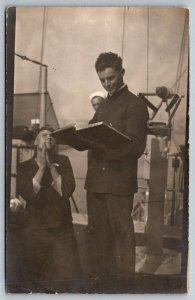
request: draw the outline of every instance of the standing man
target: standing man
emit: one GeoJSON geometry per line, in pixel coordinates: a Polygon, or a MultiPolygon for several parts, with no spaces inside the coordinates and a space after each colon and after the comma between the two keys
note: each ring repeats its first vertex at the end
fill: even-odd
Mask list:
{"type": "Polygon", "coordinates": [[[72,194],[75,188],[75,182],[71,165],[67,156],[61,155],[57,155],[55,151],[55,139],[49,134],[54,130],[47,126],[41,128],[38,133],[35,141],[36,149],[36,156],[33,158],[20,164],[18,171],[18,192],[23,197],[26,202],[26,209],[28,213],[28,223],[25,230],[23,251],[22,255],[24,264],[23,273],[24,280],[23,287],[26,291],[39,292],[50,290],[54,292],[62,292],[71,291],[74,285],[78,284],[77,280],[81,279],[82,273],[78,253],[76,241],[73,230],[72,219],[69,198],[72,194]]]}
{"type": "Polygon", "coordinates": [[[95,214],[94,221],[96,240],[98,274],[100,277],[117,276],[127,277],[133,275],[135,271],[135,242],[133,221],[131,215],[134,195],[137,191],[137,166],[138,158],[143,154],[146,143],[146,132],[148,117],[148,112],[146,107],[142,100],[129,91],[126,84],[124,84],[123,78],[125,71],[122,65],[122,60],[117,54],[109,52],[100,54],[95,64],[96,71],[102,85],[108,93],[108,96],[96,112],[90,123],[94,123],[102,121],[112,126],[119,131],[131,138],[132,142],[125,148],[118,147],[114,148],[100,144],[92,148],[90,165],[87,174],[85,187],[87,191],[93,194],[93,200],[95,214]]]}

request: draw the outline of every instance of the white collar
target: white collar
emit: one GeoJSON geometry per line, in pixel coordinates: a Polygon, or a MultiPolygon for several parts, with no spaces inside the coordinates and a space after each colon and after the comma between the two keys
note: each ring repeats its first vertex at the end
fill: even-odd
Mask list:
{"type": "Polygon", "coordinates": [[[112,96],[116,93],[122,89],[127,85],[125,84],[123,84],[117,91],[112,94],[108,93],[109,96],[112,96]]]}

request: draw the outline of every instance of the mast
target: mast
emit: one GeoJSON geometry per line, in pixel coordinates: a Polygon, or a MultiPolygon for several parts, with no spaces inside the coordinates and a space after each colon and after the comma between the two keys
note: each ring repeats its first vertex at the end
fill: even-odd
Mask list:
{"type": "Polygon", "coordinates": [[[40,127],[44,126],[46,122],[46,102],[47,84],[47,67],[42,65],[40,71],[41,84],[40,95],[40,127]]]}

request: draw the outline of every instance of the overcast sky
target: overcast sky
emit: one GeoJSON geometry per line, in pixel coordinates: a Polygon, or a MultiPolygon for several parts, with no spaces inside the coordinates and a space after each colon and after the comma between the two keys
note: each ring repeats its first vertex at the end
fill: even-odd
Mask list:
{"type": "MultiPolygon", "coordinates": [[[[97,57],[101,52],[110,51],[123,55],[124,67],[126,71],[124,79],[129,88],[133,93],[146,92],[148,83],[148,91],[153,93],[157,86],[165,85],[171,88],[175,83],[180,54],[185,15],[185,10],[177,8],[150,8],[148,13],[148,8],[133,8],[113,7],[105,8],[71,7],[67,8],[51,7],[47,8],[46,29],[43,44],[42,40],[43,18],[44,9],[42,7],[32,8],[17,8],[16,37],[16,52],[20,54],[39,61],[41,60],[41,47],[43,47],[43,63],[48,64],[48,90],[52,99],[57,116],[61,127],[70,121],[88,121],[93,113],[89,101],[89,94],[98,90],[103,90],[94,69],[94,64],[97,57]],[[148,61],[147,58],[147,48],[148,50],[148,61]]],[[[15,93],[32,92],[38,91],[39,85],[39,67],[29,62],[24,61],[15,57],[15,93]]],[[[174,125],[174,138],[176,145],[184,142],[186,97],[179,108],[174,125]]],[[[179,93],[186,95],[186,71],[181,79],[179,93]]],[[[187,65],[187,39],[182,68],[184,72],[187,65]]],[[[165,120],[164,107],[159,118],[165,120]]],[[[156,104],[160,101],[157,97],[153,99],[156,104]]]]}

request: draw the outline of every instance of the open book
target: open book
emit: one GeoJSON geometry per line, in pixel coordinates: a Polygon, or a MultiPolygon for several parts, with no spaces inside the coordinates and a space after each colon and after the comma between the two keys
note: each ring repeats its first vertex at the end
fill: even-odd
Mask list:
{"type": "Polygon", "coordinates": [[[103,122],[97,122],[99,123],[90,124],[85,127],[79,127],[74,123],[69,124],[66,126],[51,133],[51,135],[56,138],[57,144],[69,145],[77,150],[82,151],[90,149],[92,147],[92,143],[99,143],[111,148],[122,147],[129,145],[131,143],[131,139],[127,136],[121,133],[113,127],[108,125],[103,122]]]}

